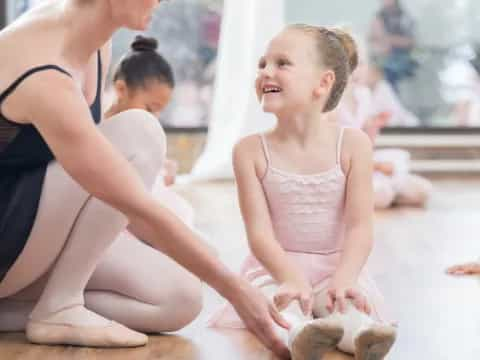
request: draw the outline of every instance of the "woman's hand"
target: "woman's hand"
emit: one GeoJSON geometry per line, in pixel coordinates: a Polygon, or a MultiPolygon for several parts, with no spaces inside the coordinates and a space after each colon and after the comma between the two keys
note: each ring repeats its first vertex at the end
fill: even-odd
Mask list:
{"type": "Polygon", "coordinates": [[[328,287],[327,294],[327,310],[331,313],[337,310],[342,313],[346,313],[348,301],[350,302],[360,311],[368,315],[371,313],[371,309],[366,298],[356,287],[352,286],[338,285],[333,283],[328,287]]]}
{"type": "Polygon", "coordinates": [[[228,298],[231,303],[246,326],[263,344],[277,355],[284,359],[289,359],[290,354],[286,345],[279,337],[276,333],[274,327],[274,322],[285,329],[289,329],[290,325],[281,315],[274,304],[267,299],[259,290],[243,280],[239,280],[235,292],[228,298]]]}
{"type": "Polygon", "coordinates": [[[297,300],[304,315],[308,316],[312,314],[313,298],[313,291],[311,286],[306,280],[297,281],[287,282],[281,284],[275,295],[273,299],[275,305],[279,311],[281,311],[288,307],[292,301],[297,300]]]}

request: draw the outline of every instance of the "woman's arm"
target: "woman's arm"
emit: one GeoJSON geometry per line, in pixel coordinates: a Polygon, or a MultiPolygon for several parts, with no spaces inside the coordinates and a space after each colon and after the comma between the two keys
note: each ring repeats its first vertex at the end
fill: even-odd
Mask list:
{"type": "MultiPolygon", "coordinates": [[[[309,285],[303,274],[291,261],[275,237],[265,195],[260,180],[263,175],[264,170],[257,168],[254,160],[264,157],[259,137],[255,135],[246,138],[239,142],[235,147],[233,155],[234,170],[237,184],[240,207],[246,229],[249,245],[253,254],[279,284],[290,284],[294,287],[302,288],[301,293],[294,296],[304,304],[309,301],[309,285]]],[[[280,298],[281,306],[286,305],[294,298],[287,297],[285,305],[280,298]]]]}
{"type": "Polygon", "coordinates": [[[28,99],[25,109],[27,118],[34,119],[33,125],[37,128],[49,146],[58,161],[70,175],[89,193],[120,211],[128,217],[130,225],[141,238],[174,259],[180,264],[208,283],[233,304],[249,328],[269,347],[278,353],[286,354],[286,348],[273,332],[271,321],[272,317],[281,325],[287,326],[278,316],[274,309],[270,307],[262,295],[228,270],[217,258],[213,256],[192,231],[150,196],[132,165],[120,154],[94,125],[88,107],[78,86],[68,76],[52,71],[39,73],[25,81],[17,90],[24,99],[28,99]]]}

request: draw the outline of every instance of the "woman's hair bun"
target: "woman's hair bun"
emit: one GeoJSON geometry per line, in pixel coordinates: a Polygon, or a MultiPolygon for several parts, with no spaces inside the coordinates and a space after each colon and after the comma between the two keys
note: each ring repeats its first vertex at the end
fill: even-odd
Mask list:
{"type": "Polygon", "coordinates": [[[141,35],[137,35],[131,45],[131,49],[134,51],[156,51],[156,50],[158,46],[158,42],[155,38],[151,37],[145,37],[141,35]]]}

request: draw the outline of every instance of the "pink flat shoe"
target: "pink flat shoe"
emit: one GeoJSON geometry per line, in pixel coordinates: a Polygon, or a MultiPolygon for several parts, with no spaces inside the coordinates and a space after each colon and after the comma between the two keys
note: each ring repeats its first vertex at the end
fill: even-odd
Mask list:
{"type": "Polygon", "coordinates": [[[26,330],[26,336],[29,341],[36,344],[53,345],[69,345],[91,347],[101,347],[116,348],[145,346],[148,341],[148,337],[144,334],[132,330],[112,320],[108,325],[96,327],[76,326],[65,324],[58,324],[41,321],[35,321],[31,320],[27,323],[26,330]]]}

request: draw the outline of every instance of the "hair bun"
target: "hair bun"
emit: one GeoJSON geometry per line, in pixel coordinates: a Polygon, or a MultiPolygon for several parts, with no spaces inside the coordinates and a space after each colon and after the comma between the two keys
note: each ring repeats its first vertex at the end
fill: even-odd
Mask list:
{"type": "Polygon", "coordinates": [[[359,61],[359,57],[357,45],[355,41],[351,35],[347,32],[339,28],[330,28],[329,31],[335,35],[342,45],[347,55],[349,64],[350,72],[351,74],[355,70],[358,65],[359,61]]]}
{"type": "Polygon", "coordinates": [[[145,37],[141,35],[137,35],[131,45],[131,49],[134,51],[140,51],[138,52],[147,51],[154,51],[156,50],[158,46],[158,42],[155,38],[151,37],[145,37]]]}

